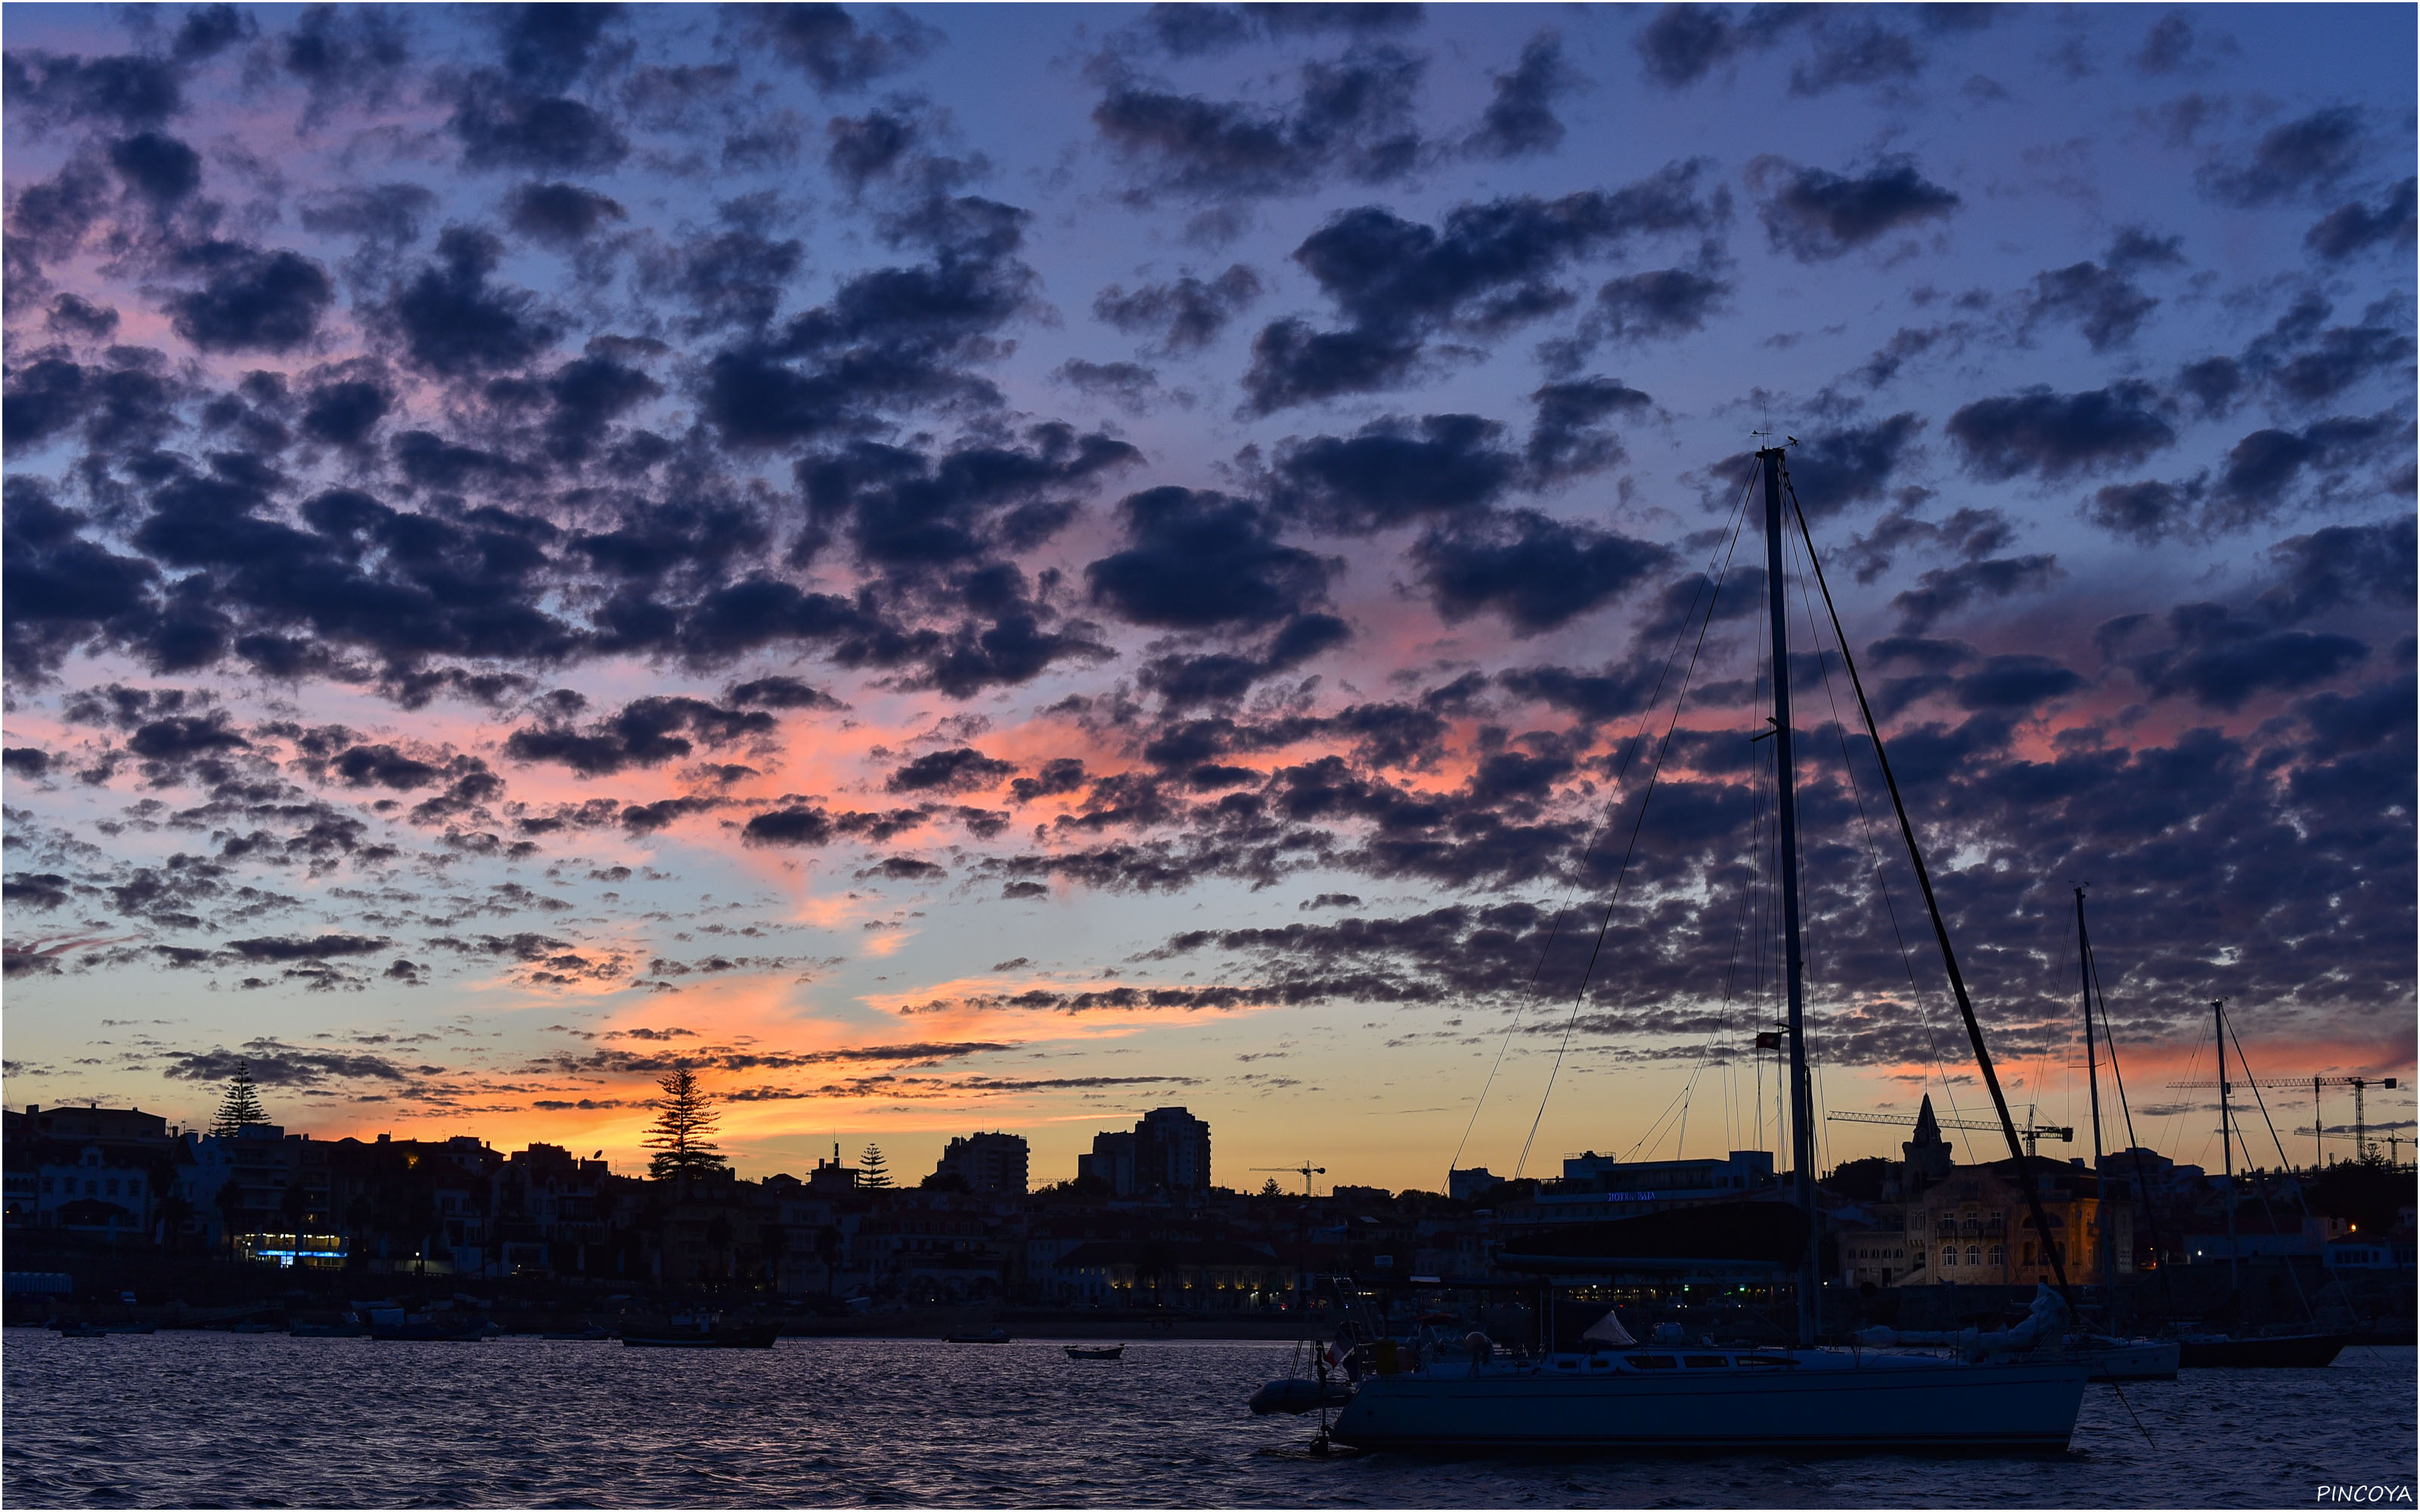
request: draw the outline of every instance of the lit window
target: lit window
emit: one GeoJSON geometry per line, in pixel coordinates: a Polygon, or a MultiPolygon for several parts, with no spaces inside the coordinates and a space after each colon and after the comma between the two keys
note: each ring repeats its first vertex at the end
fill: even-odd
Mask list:
{"type": "Polygon", "coordinates": [[[1966,1251],[1966,1262],[1969,1266],[1981,1264],[1981,1254],[1979,1247],[1969,1245],[1966,1251]]]}
{"type": "Polygon", "coordinates": [[[1942,1266],[1947,1267],[1954,1267],[1957,1263],[1957,1249],[1953,1246],[1944,1246],[1942,1253],[1942,1266]]]}
{"type": "Polygon", "coordinates": [[[1990,1248],[1989,1262],[1993,1267],[2002,1267],[2005,1263],[2005,1250],[2003,1246],[1994,1245],[1990,1248]]]}

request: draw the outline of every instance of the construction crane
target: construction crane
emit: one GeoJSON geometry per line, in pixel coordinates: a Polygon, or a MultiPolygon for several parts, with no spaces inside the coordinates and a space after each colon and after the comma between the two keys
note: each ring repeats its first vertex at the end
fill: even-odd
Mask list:
{"type": "Polygon", "coordinates": [[[1312,1196],[1312,1177],[1326,1174],[1326,1168],[1313,1165],[1307,1162],[1300,1165],[1288,1167],[1253,1167],[1249,1169],[1255,1172],[1288,1173],[1301,1175],[1306,1184],[1306,1196],[1312,1196]]]}
{"type": "MultiPolygon", "coordinates": [[[[2054,1137],[2063,1142],[2072,1142],[2074,1130],[2071,1126],[2029,1126],[2017,1130],[2024,1142],[2026,1154],[2033,1157],[2038,1151],[2038,1143],[2041,1138],[2054,1137]]],[[[1851,1112],[1832,1112],[1825,1115],[1829,1120],[1908,1126],[1918,1120],[1914,1115],[1877,1114],[1851,1112]]],[[[1936,1119],[1940,1128],[2001,1133],[2001,1125],[1995,1122],[1947,1119],[1936,1119]]]]}
{"type": "MultiPolygon", "coordinates": [[[[2324,1129],[2319,1111],[2319,1100],[2324,1087],[2350,1087],[2353,1090],[2355,1104],[2355,1159],[2366,1162],[2375,1157],[2366,1134],[2366,1090],[2373,1086],[2387,1089],[2397,1088],[2397,1078],[2373,1079],[2355,1076],[2326,1077],[2316,1075],[2307,1077],[2226,1078],[2223,1085],[2226,1090],[2244,1087],[2296,1090],[2306,1087],[2314,1092],[2313,1131],[2315,1145],[2315,1168],[2324,1168],[2324,1129]]],[[[2165,1085],[2172,1089],[2214,1089],[2223,1087],[2220,1080],[2173,1081],[2165,1085]]]]}

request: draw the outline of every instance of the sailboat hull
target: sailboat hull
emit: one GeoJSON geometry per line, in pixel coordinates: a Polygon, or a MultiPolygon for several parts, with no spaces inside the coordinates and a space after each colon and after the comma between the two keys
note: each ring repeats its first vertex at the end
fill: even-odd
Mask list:
{"type": "Polygon", "coordinates": [[[1641,1451],[2044,1451],[2065,1449],[2073,1431],[2087,1374],[2082,1362],[1970,1365],[1928,1357],[1852,1355],[1807,1350],[1792,1365],[1702,1370],[1572,1370],[1534,1366],[1369,1378],[1331,1430],[1335,1439],[1361,1448],[1588,1448],[1641,1451]]]}

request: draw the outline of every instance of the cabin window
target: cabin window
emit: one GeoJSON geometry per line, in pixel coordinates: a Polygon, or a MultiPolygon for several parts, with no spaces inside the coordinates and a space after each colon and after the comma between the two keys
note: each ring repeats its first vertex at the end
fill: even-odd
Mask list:
{"type": "Polygon", "coordinates": [[[1669,1369],[1677,1367],[1675,1358],[1669,1355],[1634,1354],[1626,1357],[1628,1365],[1637,1369],[1669,1369]]]}
{"type": "Polygon", "coordinates": [[[1764,1365],[1769,1366],[1785,1365],[1790,1363],[1786,1358],[1774,1356],[1743,1355],[1736,1358],[1736,1364],[1744,1366],[1754,1365],[1764,1365]]]}
{"type": "Polygon", "coordinates": [[[1562,1370],[1575,1370],[1579,1368],[1580,1362],[1575,1359],[1561,1358],[1555,1362],[1556,1368],[1562,1370]]]}
{"type": "Polygon", "coordinates": [[[1721,1356],[1684,1356],[1684,1363],[1687,1367],[1694,1369],[1717,1368],[1726,1366],[1727,1361],[1721,1356]]]}
{"type": "Polygon", "coordinates": [[[1588,1368],[1591,1370],[1607,1370],[1612,1367],[1613,1362],[1608,1356],[1598,1356],[1590,1359],[1588,1363],[1588,1368]]]}

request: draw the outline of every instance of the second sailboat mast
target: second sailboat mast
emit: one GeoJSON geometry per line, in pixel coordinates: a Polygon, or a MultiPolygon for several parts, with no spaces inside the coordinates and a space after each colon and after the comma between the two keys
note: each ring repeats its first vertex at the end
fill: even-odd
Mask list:
{"type": "Polygon", "coordinates": [[[1789,663],[1781,501],[1782,449],[1760,450],[1763,471],[1772,653],[1773,732],[1776,775],[1776,815],[1779,840],[1778,865],[1783,908],[1791,1085],[1792,1160],[1796,1198],[1808,1225],[1798,1290],[1798,1331],[1801,1347],[1812,1346],[1816,1325],[1817,1247],[1811,1091],[1804,1027],[1803,975],[1792,733],[1789,695],[1789,663]]]}

